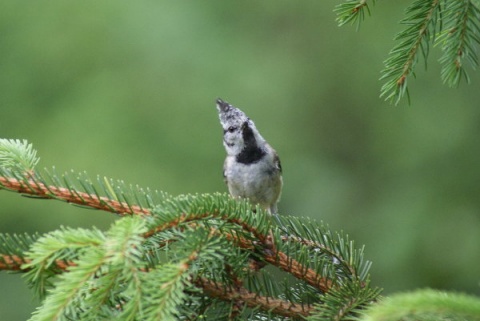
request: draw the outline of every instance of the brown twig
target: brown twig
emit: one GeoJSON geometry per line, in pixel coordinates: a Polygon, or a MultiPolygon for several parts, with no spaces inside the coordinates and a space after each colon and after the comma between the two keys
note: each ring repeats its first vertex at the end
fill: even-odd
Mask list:
{"type": "Polygon", "coordinates": [[[121,202],[104,197],[100,197],[84,192],[76,191],[61,187],[51,186],[47,186],[44,184],[30,179],[28,180],[19,180],[14,178],[4,177],[0,177],[0,184],[2,188],[17,192],[23,194],[29,195],[41,198],[52,199],[59,199],[66,202],[115,213],[122,216],[126,215],[137,214],[149,215],[151,211],[136,205],[129,205],[125,202],[121,202]]]}
{"type": "MultiPolygon", "coordinates": [[[[264,257],[265,261],[304,281],[323,292],[327,292],[333,287],[333,282],[327,278],[321,276],[314,270],[301,264],[296,260],[282,252],[277,250],[270,237],[259,232],[253,227],[238,219],[232,219],[225,216],[221,219],[223,219],[240,226],[245,230],[253,234],[259,243],[255,244],[256,241],[226,233],[227,239],[234,241],[240,248],[251,250],[256,247],[260,247],[264,249],[259,255],[264,257]]],[[[201,215],[190,215],[182,214],[178,219],[162,225],[144,234],[144,237],[150,237],[155,233],[175,226],[179,224],[206,217],[210,215],[215,216],[216,213],[206,213],[201,215]]],[[[213,231],[215,234],[217,231],[213,231]]]]}
{"type": "Polygon", "coordinates": [[[30,261],[26,259],[17,255],[10,255],[0,254],[0,270],[15,271],[19,271],[23,269],[21,268],[22,264],[24,264],[29,262],[30,261]]]}
{"type": "Polygon", "coordinates": [[[217,283],[204,278],[200,278],[194,282],[197,286],[201,287],[205,293],[212,297],[218,298],[222,300],[232,301],[240,305],[244,304],[249,307],[261,307],[262,310],[273,312],[275,314],[286,317],[291,317],[308,316],[312,308],[311,306],[296,304],[283,300],[271,297],[261,296],[256,293],[251,292],[243,287],[236,288],[228,287],[220,283],[217,283]]]}
{"type": "MultiPolygon", "coordinates": [[[[314,270],[301,264],[296,260],[290,257],[283,252],[279,251],[272,251],[268,250],[257,254],[263,257],[265,261],[281,269],[286,272],[291,274],[297,278],[303,280],[314,287],[325,293],[331,289],[333,285],[332,281],[320,275],[314,270]]],[[[240,238],[230,235],[230,237],[236,241],[236,244],[245,249],[251,249],[255,247],[254,241],[244,238],[240,238]]]]}
{"type": "Polygon", "coordinates": [[[211,214],[207,212],[206,213],[195,215],[188,215],[184,213],[182,213],[179,217],[164,224],[158,226],[150,230],[143,234],[143,237],[146,238],[153,236],[154,234],[177,226],[181,224],[181,223],[185,223],[205,218],[212,215],[213,214],[211,214]]]}
{"type": "MultiPolygon", "coordinates": [[[[22,264],[27,264],[31,262],[31,260],[27,258],[21,257],[17,255],[12,255],[0,254],[0,270],[13,271],[21,271],[25,272],[31,269],[26,269],[22,268],[22,264]]],[[[74,266],[76,265],[73,261],[57,260],[55,262],[55,267],[60,270],[66,270],[70,266],[74,266]]]]}
{"type": "MultiPolygon", "coordinates": [[[[76,191],[61,187],[49,186],[31,179],[27,180],[19,180],[14,178],[0,177],[0,184],[2,188],[37,197],[51,199],[59,199],[67,202],[115,213],[121,215],[138,214],[149,215],[151,211],[136,205],[131,205],[104,197],[101,197],[84,192],[76,191]]],[[[276,249],[273,241],[269,235],[262,234],[253,227],[238,219],[233,219],[226,216],[219,217],[242,227],[246,231],[252,233],[254,237],[258,240],[259,244],[264,250],[261,254],[267,262],[287,272],[324,292],[328,292],[332,286],[332,281],[317,274],[314,270],[304,266],[294,259],[276,249]]],[[[209,216],[219,216],[219,213],[203,213],[205,214],[193,215],[183,214],[177,219],[159,226],[143,235],[147,238],[160,231],[171,228],[186,222],[205,218],[209,216]]],[[[242,238],[237,238],[237,243],[243,248],[250,249],[257,244],[253,241],[242,238]]]]}
{"type": "MultiPolygon", "coordinates": [[[[323,292],[327,292],[334,286],[332,281],[320,275],[314,270],[301,264],[296,260],[290,257],[284,253],[278,250],[274,244],[271,233],[268,235],[261,234],[254,228],[238,220],[232,220],[232,222],[239,224],[244,229],[252,233],[262,244],[265,250],[260,254],[264,256],[265,261],[291,274],[297,278],[303,280],[312,286],[323,292]]],[[[251,248],[254,242],[244,239],[240,239],[240,246],[247,248],[251,248]]]]}

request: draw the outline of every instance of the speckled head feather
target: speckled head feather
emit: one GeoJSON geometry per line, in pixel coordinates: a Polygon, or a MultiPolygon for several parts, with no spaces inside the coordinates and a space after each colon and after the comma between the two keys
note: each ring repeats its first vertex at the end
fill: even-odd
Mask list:
{"type": "Polygon", "coordinates": [[[216,104],[220,120],[223,130],[223,140],[226,150],[229,155],[236,155],[245,149],[249,150],[257,147],[264,142],[263,138],[258,132],[253,121],[245,115],[246,114],[239,109],[221,99],[217,99],[216,104]]]}
{"type": "Polygon", "coordinates": [[[245,113],[240,110],[227,102],[219,98],[216,101],[220,120],[223,126],[227,125],[231,126],[236,125],[240,127],[244,122],[249,120],[245,113]]]}

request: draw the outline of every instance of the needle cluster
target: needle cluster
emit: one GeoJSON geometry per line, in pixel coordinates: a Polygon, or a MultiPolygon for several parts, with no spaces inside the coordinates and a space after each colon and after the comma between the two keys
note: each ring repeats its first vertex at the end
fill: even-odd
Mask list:
{"type": "MultiPolygon", "coordinates": [[[[441,77],[444,83],[453,87],[458,86],[461,80],[470,81],[467,71],[468,66],[474,68],[478,66],[477,48],[480,41],[480,9],[478,1],[470,0],[415,0],[405,9],[405,16],[400,23],[405,27],[394,37],[397,42],[384,62],[384,68],[380,79],[385,82],[382,87],[380,96],[397,105],[401,99],[406,96],[409,98],[408,81],[415,73],[415,68],[420,58],[424,60],[426,66],[431,47],[441,47],[442,55],[439,61],[441,65],[441,77]]],[[[347,23],[357,23],[357,28],[364,18],[366,13],[370,14],[367,0],[349,0],[336,7],[338,25],[343,25],[347,23]]]]}

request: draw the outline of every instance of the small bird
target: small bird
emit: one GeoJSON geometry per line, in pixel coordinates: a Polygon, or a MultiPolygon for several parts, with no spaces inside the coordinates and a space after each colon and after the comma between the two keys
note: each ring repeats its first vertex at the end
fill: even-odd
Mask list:
{"type": "Polygon", "coordinates": [[[282,176],[282,170],[280,160],[276,152],[266,141],[257,130],[253,121],[245,115],[245,113],[221,99],[217,99],[216,104],[219,114],[220,122],[223,128],[223,143],[227,153],[223,170],[224,180],[228,187],[229,192],[233,197],[246,198],[253,204],[257,204],[266,210],[271,214],[277,214],[277,203],[280,197],[283,183],[282,176]]]}

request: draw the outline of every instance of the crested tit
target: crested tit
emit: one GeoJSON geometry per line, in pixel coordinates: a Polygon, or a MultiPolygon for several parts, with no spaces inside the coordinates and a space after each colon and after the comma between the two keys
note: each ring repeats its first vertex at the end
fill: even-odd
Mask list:
{"type": "Polygon", "coordinates": [[[246,198],[253,204],[257,204],[272,214],[277,214],[277,203],[279,200],[283,183],[281,174],[282,170],[279,158],[276,152],[265,140],[260,134],[256,128],[254,122],[250,119],[239,109],[220,99],[217,99],[216,104],[219,114],[220,122],[223,128],[223,143],[227,153],[223,170],[224,179],[228,187],[229,192],[233,197],[246,198]]]}

